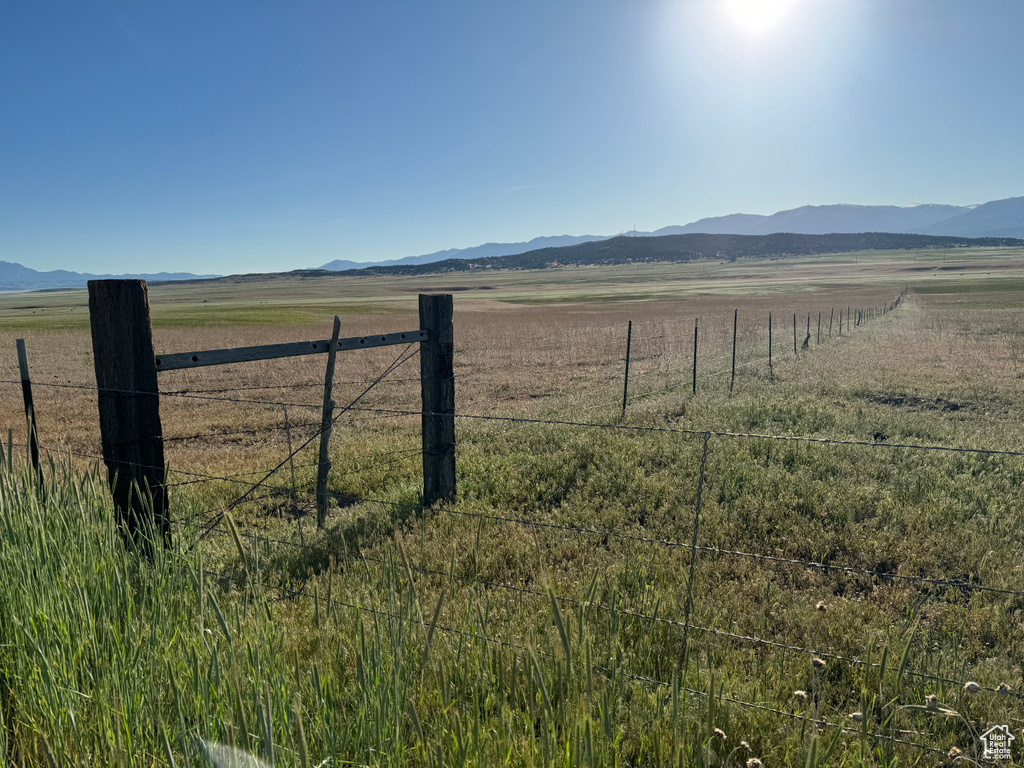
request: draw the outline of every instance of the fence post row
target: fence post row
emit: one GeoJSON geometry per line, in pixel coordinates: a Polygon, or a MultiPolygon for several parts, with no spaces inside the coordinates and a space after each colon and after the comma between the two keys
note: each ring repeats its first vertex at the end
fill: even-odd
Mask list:
{"type": "MultiPolygon", "coordinates": [[[[152,557],[152,545],[158,536],[170,544],[170,526],[157,375],[161,361],[154,355],[147,286],[143,280],[95,280],[88,283],[90,315],[103,453],[122,535],[152,557]]],[[[453,497],[456,489],[454,407],[454,353],[453,306],[451,294],[419,294],[423,461],[424,475],[423,497],[425,505],[453,497]]],[[[334,404],[331,398],[335,357],[339,346],[340,319],[335,317],[333,336],[328,348],[317,492],[318,526],[323,527],[326,511],[326,476],[330,463],[327,453],[334,404]]],[[[209,365],[311,353],[293,348],[304,344],[203,352],[190,356],[195,365],[209,365]]],[[[17,345],[28,429],[28,448],[33,467],[39,469],[39,451],[25,343],[19,338],[17,345]]],[[[858,311],[857,324],[898,307],[902,293],[890,304],[858,311]]],[[[626,365],[623,398],[623,414],[627,406],[632,320],[627,331],[626,365]]],[[[734,388],[739,309],[734,310],[732,369],[729,392],[734,388]]],[[[699,318],[695,318],[692,391],[696,395],[699,318]]],[[[769,311],[769,367],[773,374],[772,343],[772,317],[769,311]]],[[[189,364],[164,358],[163,367],[169,371],[189,364]]],[[[793,316],[794,354],[798,356],[795,312],[793,316]]],[[[382,336],[374,345],[400,343],[382,336]]],[[[852,328],[851,307],[847,306],[847,330],[852,328]]],[[[829,337],[832,333],[834,308],[829,316],[829,337]]],[[[809,313],[805,347],[811,339],[809,313]]],[[[818,344],[821,336],[821,312],[818,316],[818,344]]],[[[839,332],[842,336],[843,314],[840,310],[839,332]]],[[[344,344],[360,342],[364,339],[346,339],[344,344]]]]}
{"type": "MultiPolygon", "coordinates": [[[[451,295],[419,295],[420,330],[381,336],[339,340],[340,320],[336,318],[331,343],[312,342],[168,355],[158,359],[154,353],[147,287],[143,280],[97,280],[87,283],[103,455],[114,500],[116,516],[122,537],[151,558],[158,536],[167,547],[170,543],[170,524],[162,430],[159,413],[158,371],[328,352],[328,369],[325,376],[325,408],[321,426],[321,458],[318,476],[318,523],[322,526],[326,495],[324,450],[329,439],[333,407],[331,396],[334,357],[337,350],[407,343],[418,340],[421,345],[421,381],[423,434],[424,498],[428,504],[455,495],[453,336],[451,295]]],[[[22,365],[23,381],[27,381],[27,361],[22,365]]],[[[19,358],[25,358],[19,343],[19,358]]]]}
{"type": "Polygon", "coordinates": [[[165,479],[165,468],[155,354],[153,347],[147,286],[143,280],[97,280],[88,282],[90,317],[103,455],[122,536],[151,558],[155,541],[160,538],[166,546],[170,544],[170,524],[165,479]]]}
{"type": "Polygon", "coordinates": [[[41,477],[37,425],[35,416],[34,405],[25,344],[24,339],[17,339],[16,343],[24,405],[26,417],[28,458],[37,476],[41,477]]]}
{"type": "Polygon", "coordinates": [[[422,435],[424,482],[423,495],[425,504],[454,497],[456,489],[455,456],[454,379],[454,360],[453,303],[451,294],[419,294],[420,328],[428,332],[428,337],[420,346],[422,414],[422,435]]]}

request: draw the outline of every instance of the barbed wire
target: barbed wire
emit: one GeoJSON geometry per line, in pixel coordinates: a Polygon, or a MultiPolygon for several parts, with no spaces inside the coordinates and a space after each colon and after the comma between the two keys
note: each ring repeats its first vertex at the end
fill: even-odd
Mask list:
{"type": "Polygon", "coordinates": [[[300,422],[277,425],[272,425],[223,431],[196,433],[188,435],[162,436],[163,442],[184,442],[225,437],[232,437],[242,435],[258,435],[264,432],[285,431],[293,429],[299,430],[311,427],[320,427],[320,422],[300,422]]]}
{"type": "MultiPolygon", "coordinates": [[[[932,451],[1020,457],[1024,456],[1024,451],[984,448],[905,443],[894,443],[882,440],[876,441],[858,440],[846,438],[785,435],[696,428],[662,427],[600,423],[561,419],[548,419],[461,413],[449,414],[409,409],[357,406],[349,404],[337,416],[350,411],[412,416],[453,416],[461,419],[530,424],[556,425],[621,431],[699,435],[709,432],[716,437],[739,438],[810,443],[828,445],[932,451]]],[[[278,401],[256,401],[243,399],[182,395],[182,397],[192,397],[244,404],[284,407],[298,407],[322,409],[322,405],[300,404],[278,401]]],[[[153,394],[155,393],[130,390],[101,390],[124,394],[153,394]]],[[[43,386],[98,390],[94,387],[89,388],[70,385],[42,384],[43,386]]],[[[352,402],[357,402],[367,392],[363,392],[352,402]]]]}
{"type": "MultiPolygon", "coordinates": [[[[332,426],[337,423],[341,416],[353,408],[359,400],[374,388],[376,384],[417,354],[419,353],[419,347],[410,351],[414,343],[410,343],[401,351],[395,359],[379,376],[375,381],[371,383],[354,399],[329,421],[329,425],[332,426]]],[[[255,489],[259,487],[276,472],[286,465],[296,454],[307,446],[323,432],[324,428],[322,425],[318,430],[296,449],[290,452],[288,456],[247,491],[234,500],[224,510],[229,511],[234,508],[249,496],[255,489]]],[[[223,518],[223,513],[209,526],[205,530],[200,539],[204,538],[223,518]]]]}
{"type": "Polygon", "coordinates": [[[392,413],[404,415],[439,416],[450,415],[461,419],[531,424],[571,426],[586,428],[654,433],[670,433],[697,436],[709,433],[714,437],[737,438],[800,442],[828,445],[917,450],[1022,457],[1024,452],[1012,450],[900,443],[895,443],[826,437],[796,436],[737,432],[713,429],[662,427],[586,422],[561,419],[547,419],[460,413],[446,414],[434,412],[384,408],[364,407],[352,407],[351,410],[381,413],[392,413]]]}
{"type": "MultiPolygon", "coordinates": [[[[838,565],[708,546],[622,533],[611,530],[594,529],[476,512],[469,512],[436,506],[429,507],[434,511],[460,516],[515,524],[530,527],[538,527],[590,535],[605,538],[615,538],[640,543],[700,552],[715,555],[733,556],[814,568],[826,572],[831,571],[918,583],[954,587],[958,589],[993,593],[1024,597],[1024,591],[998,588],[954,580],[902,575],[849,566],[838,565]]],[[[358,496],[356,500],[380,505],[420,509],[419,505],[358,496]]]]}
{"type": "MultiPolygon", "coordinates": [[[[279,389],[283,390],[294,389],[323,389],[324,383],[260,385],[247,385],[210,389],[197,389],[193,388],[177,390],[161,390],[160,394],[170,396],[190,394],[217,394],[238,391],[250,391],[279,389]]],[[[371,383],[373,379],[336,380],[332,384],[337,385],[360,384],[371,383]]],[[[422,377],[401,378],[387,379],[385,383],[399,383],[418,382],[422,381],[422,377]]],[[[461,378],[465,374],[455,374],[453,378],[461,378]]]]}
{"type": "MultiPolygon", "coordinates": [[[[651,687],[670,690],[674,688],[690,695],[705,698],[712,696],[718,700],[746,708],[770,713],[809,723],[817,727],[826,727],[830,725],[824,717],[815,718],[722,694],[713,693],[663,681],[647,676],[635,674],[623,668],[613,669],[600,665],[592,665],[599,671],[613,675],[617,672],[634,681],[643,683],[651,687]]],[[[398,614],[382,609],[367,607],[334,598],[332,602],[349,609],[371,614],[376,618],[383,616],[390,619],[409,623],[465,638],[473,642],[479,641],[553,659],[557,658],[554,654],[534,647],[489,636],[479,631],[467,632],[434,621],[428,622],[417,619],[410,614],[398,614]]],[[[835,725],[841,732],[866,736],[870,738],[919,749],[937,754],[947,755],[945,750],[894,736],[867,731],[862,727],[854,727],[835,725]]],[[[286,587],[270,587],[283,595],[274,602],[296,597],[315,598],[309,592],[286,587]]]]}
{"type": "MultiPolygon", "coordinates": [[[[955,588],[962,590],[980,591],[1023,597],[1024,592],[982,585],[956,580],[896,574],[852,566],[833,564],[760,553],[755,553],[703,545],[693,545],[671,540],[627,534],[612,530],[603,530],[475,512],[470,512],[435,506],[435,510],[455,515],[579,533],[606,538],[614,538],[669,548],[681,548],[718,556],[728,556],[814,568],[825,572],[829,571],[955,588]]],[[[235,476],[220,476],[180,470],[169,471],[209,481],[224,481],[251,486],[248,490],[229,505],[228,509],[233,508],[257,488],[261,486],[293,494],[294,488],[266,485],[266,480],[315,439],[316,433],[255,484],[237,478],[258,473],[254,472],[239,473],[235,476]]],[[[358,496],[361,502],[418,509],[418,506],[358,496]]],[[[630,429],[654,429],[658,431],[682,432],[698,436],[709,433],[665,428],[625,428],[630,429]]],[[[61,453],[92,459],[103,460],[102,456],[66,450],[61,453]]],[[[531,419],[511,419],[493,416],[494,420],[524,421],[528,423],[566,423],[531,419]]],[[[395,456],[401,453],[422,453],[421,449],[409,449],[402,452],[389,452],[382,456],[395,456]]],[[[121,462],[164,472],[164,468],[121,462]]],[[[597,426],[610,428],[616,425],[594,425],[575,423],[581,426],[597,426]]],[[[363,410],[350,404],[345,410],[363,410]]],[[[845,441],[814,441],[846,444],[845,441]]],[[[742,435],[726,434],[731,437],[747,437],[742,435]]],[[[351,471],[365,471],[372,466],[351,471]]]]}

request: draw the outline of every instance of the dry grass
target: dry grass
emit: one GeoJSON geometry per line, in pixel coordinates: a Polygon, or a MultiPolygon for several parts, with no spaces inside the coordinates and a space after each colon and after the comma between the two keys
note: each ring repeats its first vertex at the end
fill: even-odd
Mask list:
{"type": "MultiPolygon", "coordinates": [[[[1018,701],[897,673],[901,659],[915,673],[1021,690],[1022,599],[957,587],[705,553],[695,561],[693,624],[807,649],[800,653],[693,630],[685,662],[681,651],[690,551],[636,540],[690,541],[701,458],[700,436],[458,421],[460,494],[447,511],[417,511],[418,455],[361,472],[380,457],[418,448],[418,418],[358,412],[342,420],[333,441],[335,507],[327,531],[318,534],[286,494],[237,509],[244,546],[219,533],[199,546],[205,566],[221,573],[216,590],[233,637],[256,638],[248,669],[225,649],[190,668],[193,639],[169,626],[165,652],[197,692],[185,726],[167,725],[176,749],[189,732],[226,739],[244,715],[256,722],[250,694],[237,715],[202,702],[231,699],[231,673],[287,679],[308,680],[311,666],[325,680],[319,693],[296,681],[313,755],[376,764],[461,764],[453,733],[474,721],[491,736],[467,763],[554,764],[559,753],[575,764],[742,764],[748,754],[731,752],[741,739],[774,766],[806,761],[817,729],[771,712],[683,696],[622,677],[621,671],[706,691],[711,673],[724,696],[851,726],[849,712],[866,712],[869,729],[937,748],[975,748],[969,727],[1020,720],[1018,701]],[[322,605],[329,592],[352,604],[429,618],[443,591],[440,625],[538,650],[537,674],[522,672],[530,654],[450,634],[438,638],[431,663],[418,667],[395,622],[353,623],[353,615],[322,605]],[[356,720],[372,709],[395,724],[384,747],[369,728],[339,748],[337,725],[318,703],[327,689],[356,720]],[[243,562],[271,595],[304,594],[275,605],[259,631],[230,614],[250,605],[243,562]],[[420,738],[404,708],[384,705],[399,678],[419,712],[420,738]],[[957,721],[916,711],[930,694],[964,715],[957,721]],[[889,670],[872,672],[833,656],[862,659],[869,654],[889,670]],[[554,616],[546,588],[563,600],[586,600],[599,608],[566,601],[554,616]],[[627,536],[595,535],[536,524],[569,526],[627,536]],[[711,741],[716,726],[729,735],[728,750],[711,741]],[[818,708],[792,699],[797,689],[809,691],[818,708]],[[822,671],[810,665],[810,649],[827,659],[822,671]],[[360,674],[370,656],[380,676],[360,674]],[[221,730],[202,731],[202,713],[221,730]]],[[[613,422],[619,418],[626,323],[635,322],[629,425],[1024,450],[1024,432],[1017,425],[1024,313],[1019,293],[988,284],[987,271],[1020,272],[1019,254],[871,254],[793,263],[699,265],[538,275],[518,273],[407,281],[162,288],[152,290],[157,349],[177,351],[325,337],[331,312],[342,313],[345,335],[413,328],[415,291],[467,288],[456,295],[457,410],[462,413],[613,422]],[[816,345],[816,312],[879,305],[898,294],[908,276],[920,284],[898,310],[853,331],[816,345]],[[792,354],[792,314],[813,315],[811,348],[792,354]],[[733,310],[741,309],[737,386],[727,393],[733,310]],[[694,316],[702,318],[699,394],[689,395],[694,316]],[[767,312],[779,318],[774,379],[767,370],[767,312]],[[248,314],[262,300],[289,322],[257,326],[248,314]],[[185,324],[201,312],[205,297],[218,322],[185,324]]],[[[1020,459],[714,437],[710,442],[698,540],[703,546],[1021,591],[1020,459]]],[[[287,455],[280,407],[167,397],[161,403],[165,435],[254,432],[167,443],[171,467],[215,474],[270,468],[287,455]]],[[[292,422],[316,421],[322,375],[322,358],[299,359],[163,374],[164,391],[226,390],[225,396],[289,401],[292,422]]],[[[3,332],[27,338],[34,377],[39,383],[92,383],[87,330],[37,327],[3,332]]],[[[42,442],[98,453],[94,394],[38,388],[42,442]]],[[[835,764],[886,765],[939,761],[936,755],[825,728],[820,744],[833,743],[835,764]]],[[[355,397],[400,351],[393,347],[339,357],[336,400],[355,397]]],[[[243,487],[215,483],[174,489],[173,514],[184,519],[233,499],[243,487]]],[[[366,396],[369,407],[418,409],[416,380],[383,384],[366,396]]],[[[2,426],[20,430],[20,392],[5,386],[2,426]]],[[[195,572],[194,531],[184,528],[175,555],[195,572]]],[[[392,377],[416,379],[415,357],[392,377]]],[[[146,678],[137,683],[146,692],[167,684],[146,678]]],[[[299,486],[310,486],[311,469],[299,467],[299,486]]],[[[0,378],[15,378],[12,353],[0,378]]],[[[215,626],[210,607],[197,620],[215,626]]]]}

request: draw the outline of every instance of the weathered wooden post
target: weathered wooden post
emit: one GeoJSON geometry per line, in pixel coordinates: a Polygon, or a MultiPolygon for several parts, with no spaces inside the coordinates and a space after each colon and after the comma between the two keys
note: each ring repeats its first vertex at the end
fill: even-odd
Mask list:
{"type": "Polygon", "coordinates": [[[622,407],[622,416],[626,415],[625,414],[627,402],[629,373],[631,345],[632,323],[631,319],[628,325],[625,361],[624,387],[622,407]]]}
{"type": "Polygon", "coordinates": [[[732,351],[732,367],[730,385],[730,395],[732,394],[735,380],[736,360],[737,333],[738,319],[738,307],[734,311],[734,325],[732,351]]]}
{"type": "Polygon", "coordinates": [[[692,380],[692,393],[696,395],[697,373],[698,326],[699,322],[699,318],[695,318],[693,363],[692,380]]]}
{"type": "Polygon", "coordinates": [[[830,339],[832,337],[832,333],[834,313],[834,307],[830,310],[829,329],[828,334],[830,339]]]}
{"type": "Polygon", "coordinates": [[[170,529],[156,365],[153,347],[147,286],[143,280],[97,280],[88,282],[90,316],[103,455],[121,532],[126,542],[132,542],[150,559],[153,554],[153,544],[159,537],[167,547],[170,543],[170,529]]]}
{"type": "Polygon", "coordinates": [[[794,356],[798,355],[797,344],[797,324],[796,315],[794,312],[793,317],[793,340],[794,356]]]}
{"type": "Polygon", "coordinates": [[[27,426],[27,444],[28,458],[37,476],[41,477],[38,437],[33,398],[25,344],[24,339],[17,339],[16,343],[27,426]]]}
{"type": "Polygon", "coordinates": [[[423,496],[425,505],[454,497],[456,490],[455,456],[453,303],[451,294],[419,294],[420,329],[428,331],[428,338],[420,344],[422,416],[422,440],[424,477],[423,496]]]}
{"type": "Polygon", "coordinates": [[[332,397],[337,347],[340,333],[340,318],[335,316],[333,326],[332,338],[328,350],[328,358],[326,367],[318,463],[318,473],[316,487],[317,521],[318,529],[324,529],[328,507],[327,490],[328,477],[331,466],[329,455],[329,444],[332,428],[335,403],[332,397]]]}

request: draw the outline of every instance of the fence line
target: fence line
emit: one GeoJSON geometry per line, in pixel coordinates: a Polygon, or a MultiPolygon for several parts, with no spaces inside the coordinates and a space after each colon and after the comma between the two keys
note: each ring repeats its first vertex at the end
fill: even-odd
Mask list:
{"type": "MultiPolygon", "coordinates": [[[[782,435],[762,433],[748,433],[711,429],[658,427],[573,421],[569,420],[529,418],[456,413],[454,418],[515,423],[573,426],[577,427],[652,433],[671,433],[698,436],[708,433],[716,437],[800,442],[830,445],[904,449],[1021,457],[1024,452],[1012,450],[918,444],[890,443],[883,441],[866,441],[841,438],[782,435]]],[[[428,412],[387,408],[355,407],[350,410],[405,415],[438,415],[428,412]]]]}
{"type": "MultiPolygon", "coordinates": [[[[745,558],[812,568],[826,572],[830,571],[939,586],[951,587],[963,590],[993,593],[1024,597],[1024,590],[1010,590],[961,581],[929,577],[904,575],[856,567],[749,552],[623,533],[613,530],[605,530],[476,512],[470,512],[434,505],[431,510],[453,515],[583,534],[605,538],[614,538],[668,548],[690,550],[712,555],[745,558]]],[[[195,482],[226,481],[251,486],[250,491],[259,487],[290,493],[296,490],[288,487],[246,482],[236,479],[247,475],[262,474],[263,470],[220,476],[177,470],[169,471],[201,478],[195,482]]],[[[377,454],[381,457],[401,457],[392,460],[356,468],[340,475],[353,474],[393,463],[420,453],[420,448],[377,454]]],[[[398,502],[361,496],[348,497],[353,501],[409,509],[423,509],[422,505],[398,502]]],[[[41,447],[48,453],[102,460],[102,456],[41,447]]],[[[213,513],[224,508],[223,504],[207,511],[213,513]]],[[[22,443],[11,443],[18,447],[27,447],[22,443]]],[[[312,463],[302,467],[317,465],[312,463]]],[[[170,484],[183,485],[188,483],[170,484]]]]}
{"type": "MultiPolygon", "coordinates": [[[[1024,598],[1024,590],[1010,590],[953,580],[901,575],[867,569],[740,551],[702,545],[692,545],[684,542],[625,534],[610,530],[594,529],[483,513],[467,512],[433,505],[432,510],[454,515],[516,524],[579,533],[606,538],[615,538],[669,548],[689,550],[710,554],[753,559],[814,568],[826,572],[831,571],[918,583],[925,583],[937,586],[946,586],[966,590],[1010,595],[1024,598]]],[[[419,505],[362,497],[354,497],[358,501],[402,508],[419,509],[419,505]]]]}
{"type": "MultiPolygon", "coordinates": [[[[681,628],[687,628],[698,632],[741,641],[757,646],[768,646],[788,651],[845,662],[852,665],[879,669],[885,672],[900,672],[899,668],[823,651],[803,646],[797,646],[764,639],[760,637],[740,634],[632,611],[624,608],[586,601],[586,606],[599,610],[681,628]]],[[[477,584],[490,588],[501,589],[540,598],[549,598],[548,593],[514,585],[476,577],[454,576],[451,572],[428,568],[409,562],[408,566],[411,570],[428,575],[440,576],[466,584],[477,584]]],[[[248,533],[239,527],[239,536],[257,542],[267,542],[332,556],[345,558],[354,557],[370,562],[386,564],[384,559],[369,557],[361,552],[350,553],[324,547],[248,533]]],[[[902,675],[938,682],[963,688],[968,682],[904,669],[902,675]]],[[[1024,695],[988,686],[980,685],[980,689],[1000,695],[1008,695],[1024,701],[1024,695]]],[[[563,596],[553,595],[558,602],[573,605],[581,605],[585,601],[563,596]]],[[[217,535],[230,536],[229,531],[217,531],[217,535]]]]}
{"type": "MultiPolygon", "coordinates": [[[[919,584],[952,587],[966,591],[988,592],[1023,597],[1024,592],[991,587],[960,581],[894,574],[860,568],[698,545],[695,517],[694,539],[691,544],[665,539],[659,539],[616,532],[456,510],[435,505],[432,510],[449,514],[626,540],[692,551],[690,587],[693,583],[692,567],[698,553],[736,557],[814,568],[820,570],[898,580],[919,584]]],[[[841,446],[878,447],[1015,457],[1024,456],[1024,451],[932,445],[898,444],[836,438],[764,434],[662,427],[648,427],[551,419],[538,419],[471,414],[455,414],[456,418],[523,424],[572,426],[584,428],[621,430],[644,433],[668,433],[689,436],[703,436],[706,460],[708,440],[712,437],[802,442],[841,446]]],[[[910,677],[963,687],[965,682],[825,652],[728,631],[694,625],[689,622],[689,609],[684,622],[597,603],[589,603],[596,610],[616,613],[634,618],[743,642],[759,647],[763,645],[794,653],[809,654],[858,666],[879,669],[884,673],[898,672],[910,677]]],[[[224,513],[246,500],[254,502],[274,498],[274,494],[256,497],[251,494],[259,488],[295,493],[297,489],[267,485],[265,481],[314,440],[324,429],[318,422],[290,424],[294,428],[319,427],[312,437],[289,454],[285,460],[254,484],[239,478],[260,474],[261,470],[222,476],[176,470],[170,472],[191,476],[197,479],[167,485],[173,486],[216,481],[225,481],[250,486],[248,490],[228,505],[191,515],[191,521],[222,510],[216,517],[204,522],[200,541],[209,534],[230,535],[227,531],[215,530],[224,513]]],[[[427,416],[441,415],[430,411],[357,406],[358,402],[390,373],[413,357],[406,348],[386,370],[332,420],[332,424],[347,412],[368,412],[386,415],[427,416]]],[[[429,625],[410,616],[398,616],[373,608],[366,608],[334,599],[339,606],[433,627],[439,630],[524,651],[532,651],[529,647],[440,625],[429,625]]],[[[258,405],[321,408],[317,405],[218,397],[204,397],[196,392],[229,392],[247,389],[287,389],[287,387],[231,387],[223,390],[188,390],[160,393],[165,396],[181,397],[258,405]]],[[[411,571],[514,592],[540,598],[549,597],[549,593],[480,578],[455,577],[453,573],[428,568],[406,562],[411,571]]],[[[717,696],[722,701],[820,725],[825,723],[823,718],[813,718],[764,705],[724,696],[717,696]]],[[[889,735],[867,732],[861,728],[837,726],[841,732],[861,735],[945,755],[945,751],[889,735]]],[[[343,554],[336,550],[239,531],[239,535],[249,540],[284,545],[331,555],[343,554]]],[[[392,457],[390,461],[361,466],[342,473],[332,473],[335,477],[355,474],[410,458],[410,454],[422,454],[421,448],[380,453],[378,457],[392,457]]],[[[200,440],[240,434],[250,434],[285,429],[285,426],[270,426],[236,431],[169,437],[168,441],[200,440]]],[[[410,509],[423,509],[419,505],[355,496],[349,497],[352,501],[410,509]]],[[[620,670],[621,674],[635,681],[654,686],[672,688],[674,684],[620,670]]],[[[997,688],[980,686],[985,691],[1024,700],[1022,696],[1001,685],[997,688]]],[[[307,592],[271,586],[286,596],[280,599],[302,596],[313,597],[307,592]]],[[[369,557],[357,551],[352,557],[386,566],[390,561],[369,557]]],[[[42,386],[101,391],[95,387],[54,384],[36,384],[42,386]]],[[[634,395],[634,399],[650,396],[676,388],[671,386],[660,390],[634,395]]],[[[707,697],[708,692],[675,686],[680,690],[693,695],[707,697]]],[[[102,460],[102,457],[68,450],[60,453],[102,460]]],[[[551,595],[552,599],[579,606],[579,600],[551,595]]],[[[753,360],[736,367],[742,368],[761,364],[753,360]]],[[[175,519],[172,524],[190,526],[190,522],[175,519]]],[[[106,390],[130,394],[138,394],[129,390],[106,390]]],[[[554,656],[533,648],[533,653],[554,656]]],[[[857,325],[869,318],[866,312],[857,325]]],[[[304,469],[317,463],[299,465],[304,469]]],[[[670,338],[664,335],[652,339],[670,338]]],[[[346,547],[344,555],[350,557],[346,547]]]]}
{"type": "MultiPolygon", "coordinates": [[[[616,670],[595,664],[593,668],[613,676],[617,671],[625,677],[652,687],[676,689],[689,695],[706,698],[712,696],[718,700],[746,708],[770,713],[819,726],[835,725],[840,732],[861,735],[874,739],[911,747],[936,754],[947,755],[945,750],[894,736],[867,731],[862,727],[842,726],[828,723],[825,718],[808,716],[732,697],[677,685],[646,676],[633,673],[620,667],[616,670]]],[[[533,647],[488,636],[480,632],[468,632],[437,623],[419,620],[410,615],[398,614],[382,609],[366,607],[343,600],[333,599],[334,603],[343,607],[373,615],[375,619],[380,616],[440,631],[446,634],[456,635],[474,642],[479,641],[553,659],[557,658],[554,654],[533,647]]],[[[297,597],[312,599],[316,597],[307,591],[271,586],[283,595],[279,600],[297,597]]],[[[912,732],[926,735],[922,732],[912,732]]]]}
{"type": "MultiPolygon", "coordinates": [[[[513,423],[550,425],[650,433],[670,433],[697,436],[709,433],[714,437],[738,438],[809,443],[827,445],[931,451],[1017,457],[1024,457],[1024,451],[987,448],[905,443],[892,443],[885,441],[872,441],[843,438],[728,431],[712,428],[705,429],[699,428],[659,427],[566,420],[456,413],[454,418],[513,423]]],[[[348,411],[411,416],[439,416],[444,414],[428,411],[406,409],[357,406],[351,405],[345,407],[338,417],[348,411]]],[[[279,407],[303,407],[321,409],[320,405],[300,404],[278,401],[255,401],[231,398],[207,398],[216,400],[244,404],[254,404],[279,407]]],[[[35,384],[35,386],[67,387],[97,391],[107,391],[92,387],[52,384],[35,384]]],[[[109,390],[124,394],[153,394],[126,390],[109,390]]],[[[0,379],[0,384],[8,384],[13,382],[0,379]]]]}
{"type": "MultiPolygon", "coordinates": [[[[257,488],[263,485],[265,481],[291,461],[296,454],[309,445],[326,430],[331,428],[345,413],[352,409],[359,400],[374,388],[379,382],[414,356],[419,353],[419,349],[409,352],[413,344],[409,344],[380,375],[377,380],[370,384],[353,400],[336,414],[325,420],[317,431],[301,445],[296,449],[292,450],[287,457],[271,470],[259,481],[225,508],[225,512],[230,511],[243,501],[257,488]]],[[[204,532],[200,537],[200,541],[219,523],[223,516],[222,513],[204,532]]]]}

